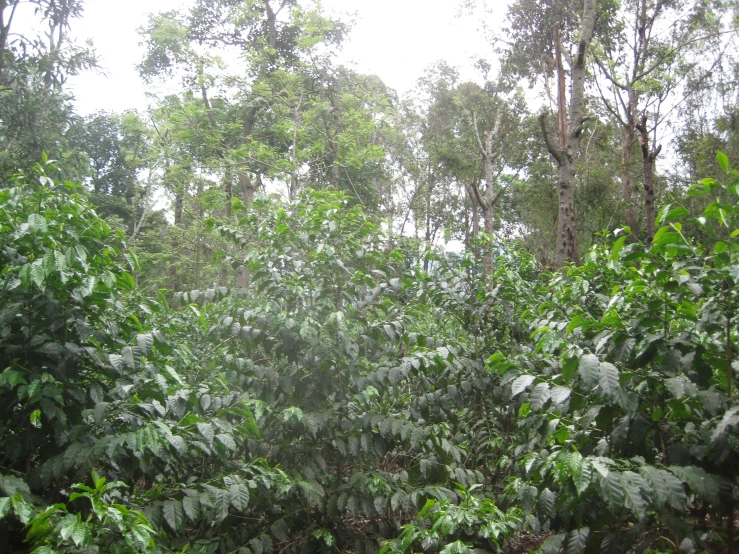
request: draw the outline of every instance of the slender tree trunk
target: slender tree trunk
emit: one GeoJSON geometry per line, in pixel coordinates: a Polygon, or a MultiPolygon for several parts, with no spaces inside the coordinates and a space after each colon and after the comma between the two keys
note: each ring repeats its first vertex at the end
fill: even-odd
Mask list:
{"type": "MultiPolygon", "coordinates": [[[[425,244],[427,249],[430,245],[432,236],[431,235],[431,197],[433,192],[434,184],[433,172],[429,169],[429,172],[427,178],[426,211],[425,216],[425,244]]],[[[424,271],[428,271],[429,265],[428,256],[425,256],[423,266],[424,271]]]]}
{"type": "Polygon", "coordinates": [[[182,218],[183,214],[184,200],[185,193],[183,185],[179,185],[175,193],[174,221],[174,225],[179,227],[183,226],[182,218]]]}
{"type": "MultiPolygon", "coordinates": [[[[472,237],[473,241],[477,240],[479,236],[480,225],[479,210],[479,205],[473,195],[472,200],[472,237]]],[[[474,252],[476,257],[479,259],[480,254],[479,247],[475,244],[474,252]]]]}
{"type": "Polygon", "coordinates": [[[5,20],[5,11],[8,6],[8,0],[0,0],[0,84],[6,84],[5,67],[5,57],[7,49],[7,43],[14,15],[19,2],[17,2],[13,5],[7,23],[5,20]]]}
{"type": "MultiPolygon", "coordinates": [[[[540,116],[541,129],[548,150],[557,163],[558,169],[558,201],[557,232],[554,266],[558,268],[569,262],[577,263],[579,258],[575,208],[574,203],[576,159],[579,152],[580,139],[585,110],[585,101],[584,94],[586,71],[586,57],[593,34],[595,22],[595,10],[596,0],[584,0],[583,15],[576,55],[571,65],[571,92],[566,129],[558,126],[559,139],[557,145],[552,141],[547,130],[546,113],[540,116]]],[[[561,94],[558,98],[558,113],[562,111],[566,100],[561,94]]],[[[555,50],[561,59],[561,48],[558,43],[555,50]]],[[[559,58],[557,65],[562,64],[559,58]]]]}
{"type": "MultiPolygon", "coordinates": [[[[247,158],[239,164],[238,173],[238,180],[243,202],[247,208],[252,204],[255,191],[255,187],[250,174],[250,164],[247,158]]],[[[250,144],[252,139],[252,134],[257,114],[257,107],[251,107],[247,111],[242,122],[242,145],[246,146],[250,144]]],[[[250,280],[250,275],[248,269],[244,266],[236,279],[236,286],[244,288],[247,286],[250,280]]]]}
{"type": "MultiPolygon", "coordinates": [[[[494,165],[498,158],[497,146],[496,142],[500,137],[503,110],[499,109],[492,129],[484,134],[484,143],[481,138],[475,112],[472,112],[473,128],[478,146],[479,153],[483,162],[486,185],[483,198],[478,182],[473,182],[471,187],[477,204],[483,213],[483,224],[485,233],[491,238],[494,232],[495,218],[494,212],[496,204],[505,189],[501,187],[496,188],[496,181],[494,173],[494,165]]],[[[484,273],[486,277],[493,274],[493,253],[489,246],[482,252],[484,273]]]]}
{"type": "Polygon", "coordinates": [[[645,226],[646,233],[645,244],[649,247],[654,236],[654,230],[656,214],[655,211],[655,194],[654,171],[656,160],[661,150],[661,144],[655,148],[650,150],[646,115],[644,115],[637,127],[642,154],[643,178],[645,214],[646,221],[645,226]]]}
{"type": "Polygon", "coordinates": [[[558,136],[560,149],[566,149],[567,123],[566,77],[562,60],[562,52],[561,31],[559,27],[555,27],[553,34],[553,39],[555,46],[555,57],[557,77],[557,96],[558,118],[558,136]]]}
{"type": "Polygon", "coordinates": [[[631,229],[633,235],[638,237],[639,233],[639,222],[636,215],[635,207],[632,192],[632,175],[631,170],[632,150],[635,139],[635,128],[633,120],[624,128],[621,139],[622,157],[621,179],[622,181],[622,193],[625,204],[625,215],[626,223],[631,229]]]}
{"type": "MultiPolygon", "coordinates": [[[[248,160],[245,160],[239,164],[239,172],[238,177],[244,204],[248,207],[252,203],[254,195],[254,185],[249,174],[250,165],[248,160]]],[[[252,139],[251,137],[256,117],[256,108],[249,108],[242,123],[242,145],[246,146],[250,144],[252,139]]]]}
{"type": "Polygon", "coordinates": [[[333,157],[333,164],[331,168],[331,186],[334,191],[339,189],[340,156],[339,158],[338,139],[341,119],[340,106],[340,100],[342,88],[342,68],[339,68],[338,75],[336,81],[336,90],[333,97],[332,108],[333,124],[334,128],[331,141],[331,145],[333,157]]]}
{"type": "Polygon", "coordinates": [[[292,169],[290,178],[289,195],[289,199],[291,202],[296,200],[298,189],[298,159],[297,155],[298,141],[298,129],[300,122],[300,115],[299,111],[302,103],[302,91],[294,110],[293,133],[293,138],[291,150],[291,163],[292,169]]]}
{"type": "MultiPolygon", "coordinates": [[[[233,190],[232,177],[229,166],[226,166],[224,173],[224,187],[226,195],[225,211],[226,219],[230,219],[232,214],[232,207],[231,200],[233,196],[233,190]]],[[[223,287],[227,286],[227,267],[225,263],[222,262],[219,279],[219,285],[223,287]]]]}

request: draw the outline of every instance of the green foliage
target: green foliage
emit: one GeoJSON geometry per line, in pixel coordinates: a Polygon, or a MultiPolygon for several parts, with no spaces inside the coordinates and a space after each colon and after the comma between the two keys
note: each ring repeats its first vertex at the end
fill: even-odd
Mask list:
{"type": "Polygon", "coordinates": [[[519,407],[521,436],[512,453],[519,461],[519,473],[508,483],[507,494],[523,503],[524,512],[536,514],[539,524],[568,529],[588,528],[587,536],[569,534],[550,539],[543,551],[556,551],[563,543],[569,548],[629,549],[638,544],[660,543],[660,529],[696,545],[701,539],[701,520],[707,515],[720,521],[736,502],[736,434],[726,426],[737,418],[732,403],[734,391],[737,291],[739,242],[736,173],[729,170],[725,156],[718,155],[729,176],[726,185],[710,179],[692,186],[688,195],[733,195],[733,202],[712,202],[696,217],[683,207],[664,208],[657,219],[661,225],[650,248],[618,238],[612,248],[593,249],[584,264],[543,284],[530,308],[521,315],[533,331],[530,344],[507,358],[507,364],[494,364],[519,407]],[[700,243],[688,238],[680,221],[702,230],[700,243]]]}
{"type": "Polygon", "coordinates": [[[381,554],[415,552],[414,545],[420,545],[423,551],[439,551],[443,554],[469,554],[480,551],[469,541],[482,542],[491,550],[498,550],[504,540],[521,527],[522,522],[520,510],[515,508],[503,513],[490,498],[480,498],[471,493],[482,486],[478,484],[466,490],[462,487],[457,491],[461,499],[460,504],[453,504],[448,500],[440,501],[429,499],[420,511],[416,522],[405,525],[399,538],[386,543],[380,551],[381,554]]]}
{"type": "Polygon", "coordinates": [[[204,229],[247,254],[225,258],[247,286],[150,295],[136,289],[126,266],[137,272],[140,265],[70,184],[56,185],[39,166],[33,178],[19,177],[2,194],[2,299],[7,312],[2,321],[3,466],[9,473],[0,479],[0,524],[18,545],[23,539],[39,552],[86,551],[302,552],[496,552],[522,531],[554,533],[541,545],[543,552],[614,551],[686,543],[708,548],[722,539],[700,529],[706,518],[721,522],[736,501],[736,410],[733,406],[737,299],[737,174],[727,167],[726,184],[708,178],[690,189],[691,196],[720,198],[695,215],[685,206],[666,207],[658,217],[661,226],[649,248],[620,236],[590,252],[583,265],[555,275],[539,273],[534,257],[510,244],[490,243],[497,255],[490,287],[481,279],[482,263],[473,256],[426,255],[428,271],[391,244],[379,225],[341,193],[308,191],[292,204],[259,197],[248,208],[235,202],[236,225],[210,217],[204,229]],[[73,485],[93,473],[93,486],[73,485]],[[700,240],[692,240],[685,229],[700,229],[700,240]]]}

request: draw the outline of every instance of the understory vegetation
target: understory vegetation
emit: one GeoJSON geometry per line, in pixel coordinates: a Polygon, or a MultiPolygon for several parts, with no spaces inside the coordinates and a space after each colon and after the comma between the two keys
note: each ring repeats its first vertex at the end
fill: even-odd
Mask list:
{"type": "Polygon", "coordinates": [[[394,245],[375,222],[341,193],[308,191],[290,205],[266,197],[241,210],[236,228],[212,218],[207,226],[247,253],[232,263],[249,277],[248,287],[150,293],[135,288],[136,260],[117,233],[91,209],[78,185],[52,180],[53,164],[46,162],[0,191],[0,306],[0,347],[5,368],[0,375],[1,521],[4,545],[41,552],[494,552],[527,534],[538,535],[543,553],[621,552],[635,547],[674,552],[725,551],[732,535],[736,489],[738,407],[732,405],[739,271],[739,172],[693,184],[687,195],[703,208],[694,214],[679,204],[663,208],[653,243],[647,248],[622,229],[588,252],[582,264],[553,274],[541,270],[532,256],[512,243],[496,243],[495,274],[486,282],[475,256],[426,253],[427,271],[415,251],[394,245]]]}
{"type": "Polygon", "coordinates": [[[11,554],[729,554],[737,553],[739,421],[735,379],[739,376],[739,168],[739,43],[739,0],[476,0],[377,2],[341,0],[342,6],[415,16],[368,34],[393,52],[386,64],[408,72],[426,42],[413,39],[418,28],[426,28],[451,56],[420,70],[415,87],[400,92],[346,60],[355,16],[333,12],[338,0],[181,0],[176,9],[152,14],[163,2],[96,2],[107,10],[105,28],[142,81],[103,95],[89,70],[124,75],[72,32],[84,12],[84,0],[0,0],[0,552],[11,554]],[[447,30],[458,24],[491,40],[462,68],[447,30]],[[138,15],[140,48],[130,55],[123,40],[138,15]],[[107,107],[128,110],[98,112],[73,92],[107,107]]]}

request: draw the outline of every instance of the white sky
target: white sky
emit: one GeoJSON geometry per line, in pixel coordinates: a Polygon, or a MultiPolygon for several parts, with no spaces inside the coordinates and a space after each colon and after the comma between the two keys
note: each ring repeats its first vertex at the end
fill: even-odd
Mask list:
{"type": "MultiPolygon", "coordinates": [[[[479,79],[471,64],[472,57],[483,56],[490,59],[493,53],[481,30],[483,22],[493,26],[502,20],[507,0],[495,1],[497,13],[483,21],[469,16],[457,17],[459,0],[323,0],[323,7],[340,12],[358,13],[356,23],[340,57],[343,63],[354,62],[359,71],[379,75],[387,85],[402,94],[412,88],[427,66],[440,59],[460,67],[464,78],[479,79]]],[[[137,29],[146,23],[148,14],[178,8],[184,4],[183,0],[86,0],[84,18],[73,22],[72,32],[81,41],[88,38],[93,40],[104,74],[92,72],[70,79],[69,85],[76,98],[78,113],[86,114],[102,110],[119,112],[128,109],[145,110],[150,102],[145,95],[146,88],[135,69],[143,54],[137,29]]]]}

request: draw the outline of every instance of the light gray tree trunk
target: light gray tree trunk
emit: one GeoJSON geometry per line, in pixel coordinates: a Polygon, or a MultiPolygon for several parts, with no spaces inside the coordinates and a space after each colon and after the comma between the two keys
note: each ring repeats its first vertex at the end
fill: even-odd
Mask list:
{"type": "MultiPolygon", "coordinates": [[[[554,264],[558,269],[568,262],[577,262],[579,258],[575,208],[574,207],[575,177],[575,165],[580,148],[580,139],[585,111],[585,100],[584,93],[586,73],[586,58],[594,30],[596,0],[584,0],[583,15],[577,47],[577,51],[570,65],[570,98],[566,129],[558,124],[558,144],[552,141],[547,129],[546,114],[540,116],[541,129],[548,150],[557,163],[558,169],[558,204],[557,231],[554,264]]],[[[566,100],[560,93],[558,100],[559,113],[563,111],[566,100]]],[[[561,56],[561,46],[557,44],[556,52],[561,56]]],[[[559,39],[559,34],[555,32],[555,36],[559,39]]],[[[556,62],[561,65],[561,59],[556,62]]]]}

